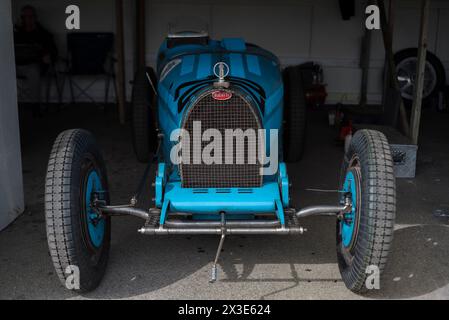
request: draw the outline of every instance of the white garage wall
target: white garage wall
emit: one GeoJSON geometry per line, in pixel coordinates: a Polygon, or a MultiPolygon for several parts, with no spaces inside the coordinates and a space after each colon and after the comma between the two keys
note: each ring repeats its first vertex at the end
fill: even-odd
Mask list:
{"type": "MultiPolygon", "coordinates": [[[[258,44],[272,51],[279,56],[284,66],[312,60],[322,64],[329,93],[328,103],[336,102],[357,103],[359,99],[361,72],[359,68],[360,51],[364,25],[366,1],[357,1],[356,16],[349,21],[342,21],[337,0],[284,0],[272,1],[262,0],[258,1],[248,0],[239,1],[195,0],[151,0],[147,9],[149,40],[147,44],[148,61],[154,65],[158,47],[167,31],[168,22],[175,21],[176,17],[189,15],[208,22],[211,36],[216,38],[229,37],[243,37],[248,41],[258,44]]],[[[419,0],[397,1],[395,44],[395,50],[417,45],[420,17],[419,0]]],[[[430,50],[434,51],[444,60],[449,60],[449,46],[444,38],[437,39],[437,35],[449,29],[449,6],[447,2],[433,0],[429,32],[430,50]]],[[[384,57],[384,50],[380,31],[375,31],[373,42],[368,99],[372,103],[381,103],[384,57]]],[[[445,61],[448,67],[449,61],[445,61]]]]}
{"type": "Polygon", "coordinates": [[[11,18],[11,6],[9,0],[0,1],[0,112],[0,231],[4,228],[18,216],[24,209],[23,187],[19,133],[17,102],[15,83],[12,79],[15,79],[14,57],[11,18]]]}
{"type": "MultiPolygon", "coordinates": [[[[360,49],[365,16],[364,11],[366,0],[357,1],[356,16],[349,21],[342,21],[337,0],[226,0],[147,0],[147,60],[150,65],[154,65],[158,48],[168,30],[168,24],[180,17],[195,17],[208,23],[212,37],[243,37],[248,41],[258,44],[272,51],[279,56],[284,65],[293,64],[312,60],[323,64],[329,94],[328,103],[340,102],[358,103],[361,73],[359,66],[360,49]]],[[[81,9],[81,31],[115,31],[113,1],[107,0],[90,1],[86,0],[71,1],[63,0],[14,0],[14,13],[18,17],[19,8],[27,2],[36,6],[45,25],[56,34],[61,47],[65,46],[64,9],[67,4],[78,4],[81,9]]],[[[417,46],[417,41],[420,17],[418,0],[397,0],[395,37],[394,50],[417,46]]],[[[444,36],[449,30],[449,1],[433,0],[431,14],[429,36],[429,49],[437,53],[449,71],[449,45],[444,36]]],[[[369,102],[376,103],[381,102],[382,79],[384,60],[384,53],[380,30],[374,32],[369,83],[369,102]]],[[[133,15],[133,1],[126,1],[126,61],[128,81],[132,77],[134,42],[133,30],[135,25],[135,19],[133,15]]],[[[101,98],[101,85],[97,94],[101,98]]]]}

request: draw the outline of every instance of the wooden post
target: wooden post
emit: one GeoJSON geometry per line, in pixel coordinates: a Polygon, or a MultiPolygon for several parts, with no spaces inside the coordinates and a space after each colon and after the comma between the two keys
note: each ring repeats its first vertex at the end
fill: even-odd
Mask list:
{"type": "MultiPolygon", "coordinates": [[[[367,102],[368,85],[369,75],[369,69],[371,54],[371,47],[372,31],[367,29],[363,24],[364,32],[364,36],[362,40],[362,49],[360,61],[360,68],[362,69],[361,92],[360,105],[362,108],[366,106],[367,102]]],[[[369,0],[367,5],[375,4],[375,0],[369,0]]]]}
{"type": "MultiPolygon", "coordinates": [[[[383,105],[385,108],[387,97],[387,93],[390,88],[395,86],[391,83],[391,82],[389,66],[388,63],[385,66],[384,82],[383,91],[384,94],[383,99],[383,105]]],[[[388,26],[390,31],[392,35],[394,34],[395,16],[395,11],[394,0],[389,0],[388,19],[388,26]]],[[[388,61],[388,56],[389,55],[385,54],[385,61],[388,61]]]]}
{"type": "Polygon", "coordinates": [[[117,84],[117,95],[119,115],[119,119],[121,124],[125,124],[126,120],[126,97],[125,74],[125,69],[124,46],[124,29],[123,6],[123,0],[115,0],[116,10],[116,44],[117,66],[117,76],[116,80],[117,84]]]}
{"type": "Polygon", "coordinates": [[[371,48],[371,42],[372,34],[371,30],[365,29],[365,33],[362,42],[362,51],[360,61],[360,66],[362,70],[361,91],[360,105],[362,108],[366,106],[367,102],[368,83],[369,71],[370,58],[371,48]]]}
{"type": "Polygon", "coordinates": [[[136,0],[136,67],[141,68],[146,66],[146,35],[145,28],[146,30],[145,9],[145,0],[136,0]]]}
{"type": "Polygon", "coordinates": [[[421,21],[420,34],[418,48],[418,55],[417,76],[415,89],[413,103],[411,119],[411,130],[410,137],[413,143],[417,145],[419,136],[421,115],[422,100],[423,96],[424,79],[426,62],[427,48],[428,19],[429,16],[430,0],[422,0],[421,15],[421,21]]]}
{"type": "MultiPolygon", "coordinates": [[[[394,60],[393,47],[392,49],[393,38],[392,31],[388,22],[387,19],[384,0],[377,0],[378,6],[379,6],[381,23],[383,38],[384,45],[387,57],[387,65],[389,73],[392,86],[397,90],[399,90],[399,85],[398,80],[396,74],[396,68],[394,60]]],[[[402,130],[405,135],[409,135],[410,129],[409,123],[407,118],[407,114],[402,100],[401,98],[401,104],[399,109],[400,123],[402,127],[402,130]]]]}

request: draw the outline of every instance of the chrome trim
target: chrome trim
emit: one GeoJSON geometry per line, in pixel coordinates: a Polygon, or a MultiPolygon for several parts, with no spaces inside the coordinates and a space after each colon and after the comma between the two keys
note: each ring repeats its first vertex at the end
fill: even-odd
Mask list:
{"type": "MultiPolygon", "coordinates": [[[[171,229],[160,227],[157,228],[153,227],[144,227],[138,230],[138,232],[144,235],[222,235],[223,233],[222,228],[179,228],[171,229]]],[[[287,228],[230,228],[226,227],[225,234],[228,235],[262,235],[266,234],[277,235],[285,235],[302,234],[306,231],[303,227],[287,228]]]]}
{"type": "Polygon", "coordinates": [[[208,32],[204,31],[182,31],[180,32],[170,33],[166,36],[171,39],[184,38],[194,38],[209,37],[209,36],[208,32]]]}

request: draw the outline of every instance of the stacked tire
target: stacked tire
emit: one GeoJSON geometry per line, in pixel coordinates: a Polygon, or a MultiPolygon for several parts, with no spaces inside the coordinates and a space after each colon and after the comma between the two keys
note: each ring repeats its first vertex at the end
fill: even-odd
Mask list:
{"type": "Polygon", "coordinates": [[[283,139],[284,161],[292,163],[297,162],[302,158],[304,151],[306,131],[306,103],[303,80],[302,78],[301,69],[297,66],[292,66],[285,69],[283,73],[284,91],[284,112],[283,139]]]}
{"type": "Polygon", "coordinates": [[[136,73],[133,85],[132,100],[132,131],[133,145],[136,156],[139,161],[144,163],[148,162],[157,145],[156,116],[157,118],[156,111],[157,97],[156,93],[157,79],[154,69],[147,67],[141,69],[136,73]]]}

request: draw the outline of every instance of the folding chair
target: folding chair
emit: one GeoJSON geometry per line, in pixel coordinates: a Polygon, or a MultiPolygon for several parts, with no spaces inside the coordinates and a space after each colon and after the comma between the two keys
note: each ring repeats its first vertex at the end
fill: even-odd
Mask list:
{"type": "Polygon", "coordinates": [[[45,68],[39,62],[42,56],[42,50],[40,46],[32,44],[15,44],[16,72],[18,99],[19,103],[36,104],[40,111],[47,111],[51,99],[52,87],[56,88],[57,98],[60,105],[62,98],[62,90],[60,86],[59,75],[55,67],[55,62],[53,62],[45,68]],[[45,100],[43,97],[43,88],[45,91],[45,100]],[[34,71],[34,72],[30,79],[30,72],[34,71]],[[38,88],[32,88],[32,86],[38,86],[38,88]],[[39,84],[35,82],[39,80],[39,84]]]}
{"type": "Polygon", "coordinates": [[[72,103],[76,103],[77,99],[83,96],[87,98],[93,103],[98,104],[93,97],[89,94],[89,90],[100,80],[104,80],[105,88],[104,105],[108,104],[111,81],[114,89],[115,97],[117,97],[117,91],[115,79],[114,63],[115,61],[112,56],[112,52],[114,41],[114,35],[111,33],[69,33],[67,36],[67,47],[68,51],[67,68],[66,74],[68,78],[72,103]],[[75,81],[74,77],[95,77],[87,85],[83,86],[78,82],[75,81]],[[75,89],[79,91],[75,96],[75,89]]]}

